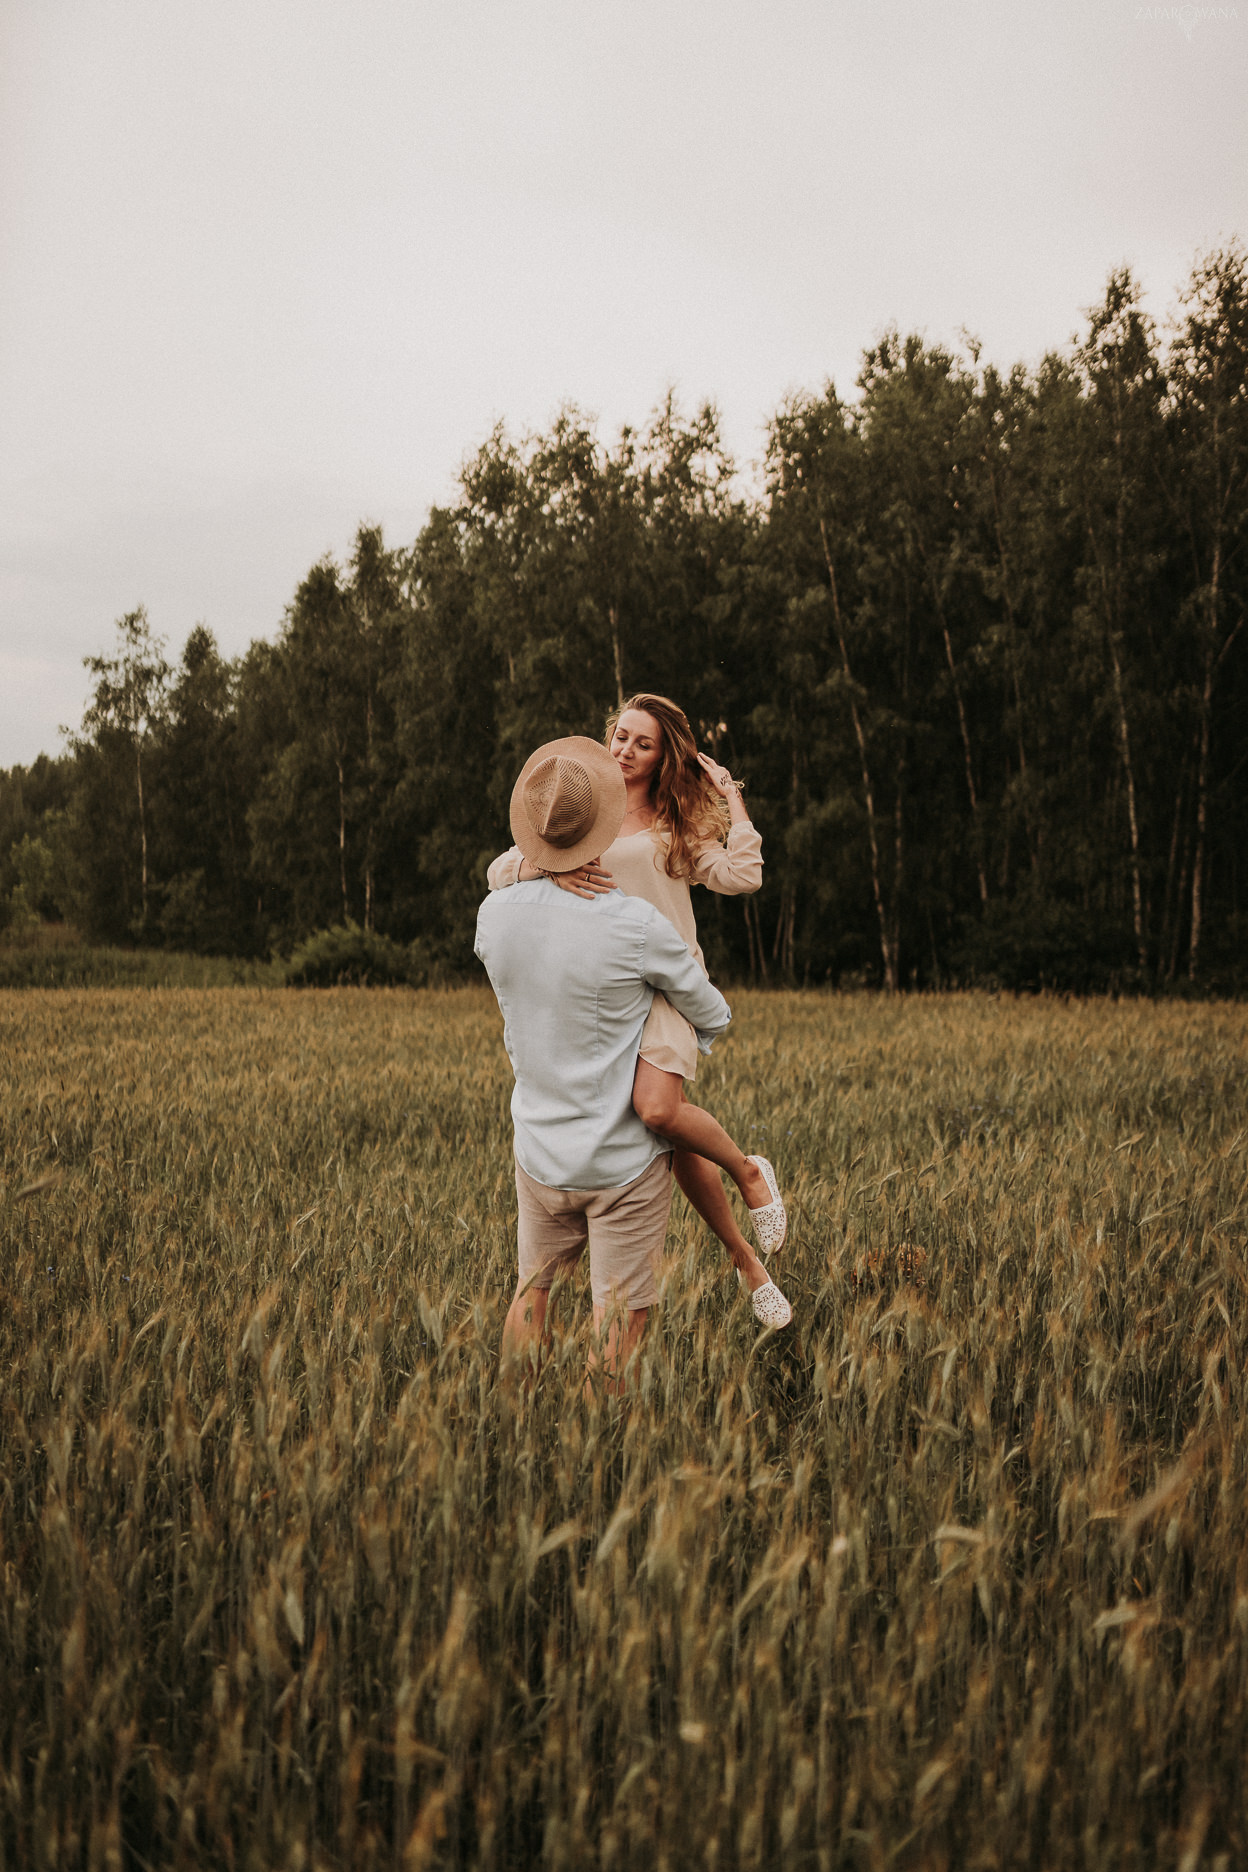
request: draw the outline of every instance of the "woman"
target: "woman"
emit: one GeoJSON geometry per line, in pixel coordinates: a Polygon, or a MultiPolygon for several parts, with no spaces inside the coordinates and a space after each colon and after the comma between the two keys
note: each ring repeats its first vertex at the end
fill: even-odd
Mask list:
{"type": "MultiPolygon", "coordinates": [[[[698,751],[685,713],[667,698],[645,693],[633,696],[608,724],[608,745],[626,782],[627,808],[619,836],[600,858],[551,881],[587,899],[615,888],[647,900],[669,918],[705,971],[690,899],[690,884],[695,881],[723,894],[751,893],[761,886],[761,842],[729,771],[698,751]]],[[[739,1227],[717,1170],[726,1170],[742,1193],[764,1256],[782,1246],[787,1222],[771,1165],[762,1157],[745,1155],[711,1115],[685,1098],[684,1081],[694,1079],[698,1049],[694,1030],[658,992],[642,1033],[633,1104],[645,1125],[674,1146],[673,1170],[686,1197],[726,1247],[761,1324],[774,1327],[788,1325],[792,1310],[739,1227]]],[[[514,846],[488,868],[490,889],[501,889],[539,874],[514,846]]]]}

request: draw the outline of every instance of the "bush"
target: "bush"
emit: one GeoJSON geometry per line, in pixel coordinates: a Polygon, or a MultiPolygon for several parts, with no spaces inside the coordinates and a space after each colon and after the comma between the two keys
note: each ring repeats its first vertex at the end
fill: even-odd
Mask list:
{"type": "Polygon", "coordinates": [[[86,944],[63,932],[63,926],[42,925],[32,934],[45,940],[0,941],[0,989],[31,988],[220,988],[238,986],[281,986],[282,966],[262,961],[152,950],[112,948],[86,944]]]}
{"type": "Polygon", "coordinates": [[[314,932],[295,948],[285,968],[285,984],[300,987],[423,985],[428,979],[429,969],[423,949],[417,943],[405,947],[373,931],[367,931],[352,922],[314,932]]]}

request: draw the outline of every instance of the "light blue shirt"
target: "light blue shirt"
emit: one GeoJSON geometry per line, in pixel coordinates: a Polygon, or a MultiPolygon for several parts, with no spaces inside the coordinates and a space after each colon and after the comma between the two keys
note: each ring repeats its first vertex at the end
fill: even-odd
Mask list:
{"type": "Polygon", "coordinates": [[[641,1032],[657,988],[693,1026],[703,1053],[732,1018],[727,1003],[707,978],[670,922],[650,904],[616,890],[586,901],[541,878],[491,893],[478,912],[475,952],[485,966],[504,1017],[504,1042],[516,1079],[512,1102],[516,1158],[528,1175],[547,1187],[571,1190],[610,1190],[631,1182],[669,1147],[648,1130],[631,1106],[641,1032]]]}

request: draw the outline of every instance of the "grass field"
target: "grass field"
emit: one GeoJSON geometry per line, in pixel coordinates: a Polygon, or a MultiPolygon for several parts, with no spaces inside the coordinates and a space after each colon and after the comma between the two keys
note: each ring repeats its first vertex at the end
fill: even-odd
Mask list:
{"type": "Polygon", "coordinates": [[[776,1163],[793,1215],[780,1278],[798,1313],[791,1332],[761,1339],[725,1265],[677,1201],[663,1304],[628,1402],[582,1398],[589,1311],[583,1279],[562,1291],[554,1354],[528,1401],[513,1409],[496,1385],[497,1339],[514,1278],[508,1070],[487,992],[192,990],[0,993],[3,1279],[0,1327],[0,1867],[874,1867],[1236,1867],[1248,1862],[1248,1478],[1246,1474],[1248,1014],[1242,1007],[735,994],[737,1021],[698,1083],[703,1102],[776,1163]]]}

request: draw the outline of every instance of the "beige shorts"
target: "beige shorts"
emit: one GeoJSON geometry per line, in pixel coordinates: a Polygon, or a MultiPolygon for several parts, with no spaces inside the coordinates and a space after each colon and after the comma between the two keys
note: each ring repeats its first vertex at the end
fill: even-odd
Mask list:
{"type": "Polygon", "coordinates": [[[571,1268],[589,1244],[591,1287],[594,1305],[606,1307],[614,1297],[630,1311],[651,1307],[658,1298],[658,1276],[672,1198],[671,1155],[665,1151],[655,1158],[645,1172],[627,1185],[604,1191],[564,1191],[537,1183],[516,1163],[520,1285],[549,1289],[557,1273],[571,1268]]]}

